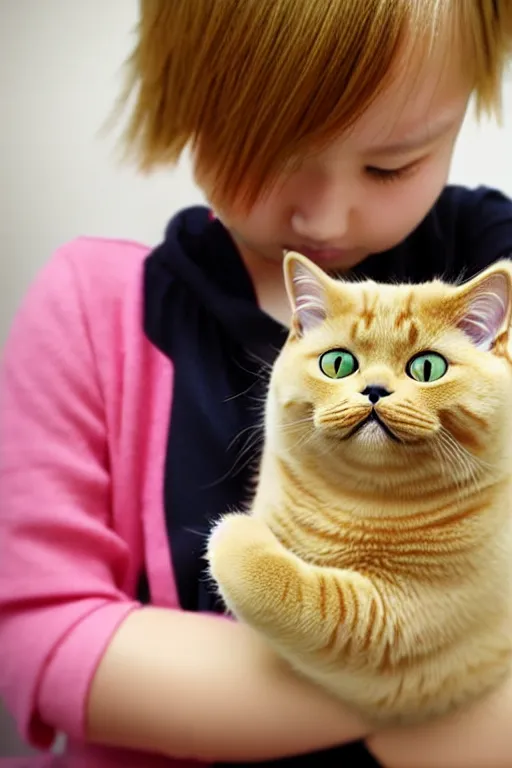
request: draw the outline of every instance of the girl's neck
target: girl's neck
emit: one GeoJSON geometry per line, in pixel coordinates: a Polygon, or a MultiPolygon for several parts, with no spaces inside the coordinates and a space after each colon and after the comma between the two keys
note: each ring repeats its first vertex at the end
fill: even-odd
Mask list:
{"type": "Polygon", "coordinates": [[[251,278],[259,307],[270,316],[286,327],[290,326],[291,311],[286,292],[283,275],[282,262],[267,259],[251,250],[246,245],[236,242],[241,257],[251,278]]]}

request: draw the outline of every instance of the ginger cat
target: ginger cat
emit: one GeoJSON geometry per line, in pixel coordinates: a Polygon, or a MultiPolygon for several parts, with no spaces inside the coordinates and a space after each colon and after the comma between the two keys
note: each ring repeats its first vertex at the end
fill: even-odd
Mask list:
{"type": "Polygon", "coordinates": [[[214,528],[207,547],[210,572],[228,609],[239,619],[262,633],[277,653],[296,669],[378,724],[413,723],[443,714],[470,702],[498,684],[510,669],[512,648],[512,365],[507,349],[512,303],[512,264],[501,261],[464,285],[454,286],[438,281],[420,285],[382,285],[371,282],[350,283],[332,279],[298,253],[286,255],[285,277],[294,315],[289,337],[273,368],[266,405],[265,442],[257,488],[250,513],[226,514],[214,528]]]}

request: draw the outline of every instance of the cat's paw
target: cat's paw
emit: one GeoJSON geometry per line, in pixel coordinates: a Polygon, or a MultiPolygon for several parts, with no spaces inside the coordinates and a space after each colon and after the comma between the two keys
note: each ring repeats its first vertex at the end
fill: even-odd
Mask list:
{"type": "Polygon", "coordinates": [[[296,567],[293,561],[293,556],[284,549],[269,529],[261,520],[242,514],[232,514],[224,517],[213,530],[208,543],[207,558],[209,564],[210,572],[228,609],[238,618],[257,628],[263,629],[276,621],[278,613],[283,613],[283,601],[289,592],[291,584],[297,581],[296,567]]]}
{"type": "Polygon", "coordinates": [[[267,526],[259,518],[255,518],[247,514],[237,513],[231,513],[223,516],[212,529],[208,542],[208,559],[230,555],[232,549],[236,550],[241,547],[243,548],[249,544],[271,544],[276,542],[275,537],[267,526]]]}
{"type": "Polygon", "coordinates": [[[237,581],[246,570],[249,559],[267,548],[272,548],[277,545],[277,541],[267,526],[260,520],[245,514],[234,513],[223,516],[213,529],[208,540],[207,557],[210,568],[210,573],[221,589],[224,585],[228,587],[233,580],[237,581]]]}

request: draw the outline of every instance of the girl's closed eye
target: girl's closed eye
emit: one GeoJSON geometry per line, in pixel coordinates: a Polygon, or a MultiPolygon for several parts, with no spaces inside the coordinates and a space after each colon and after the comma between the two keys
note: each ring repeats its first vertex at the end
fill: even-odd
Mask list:
{"type": "Polygon", "coordinates": [[[381,168],[373,166],[365,166],[365,173],[378,182],[390,182],[400,180],[409,176],[419,167],[420,161],[416,160],[415,161],[404,166],[396,168],[381,168]]]}

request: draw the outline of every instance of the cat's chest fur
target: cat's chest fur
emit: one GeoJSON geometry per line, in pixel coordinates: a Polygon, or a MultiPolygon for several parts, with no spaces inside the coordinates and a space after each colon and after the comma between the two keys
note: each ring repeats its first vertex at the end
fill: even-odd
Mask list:
{"type": "Polygon", "coordinates": [[[481,484],[466,490],[454,486],[420,490],[409,500],[390,493],[387,498],[373,495],[369,490],[356,494],[337,489],[333,493],[303,488],[283,477],[278,503],[256,504],[254,511],[263,517],[283,546],[308,563],[340,569],[348,569],[394,581],[402,577],[429,582],[466,575],[479,565],[484,566],[488,575],[497,561],[506,556],[512,537],[512,522],[508,513],[512,492],[508,481],[499,485],[481,484]]]}

